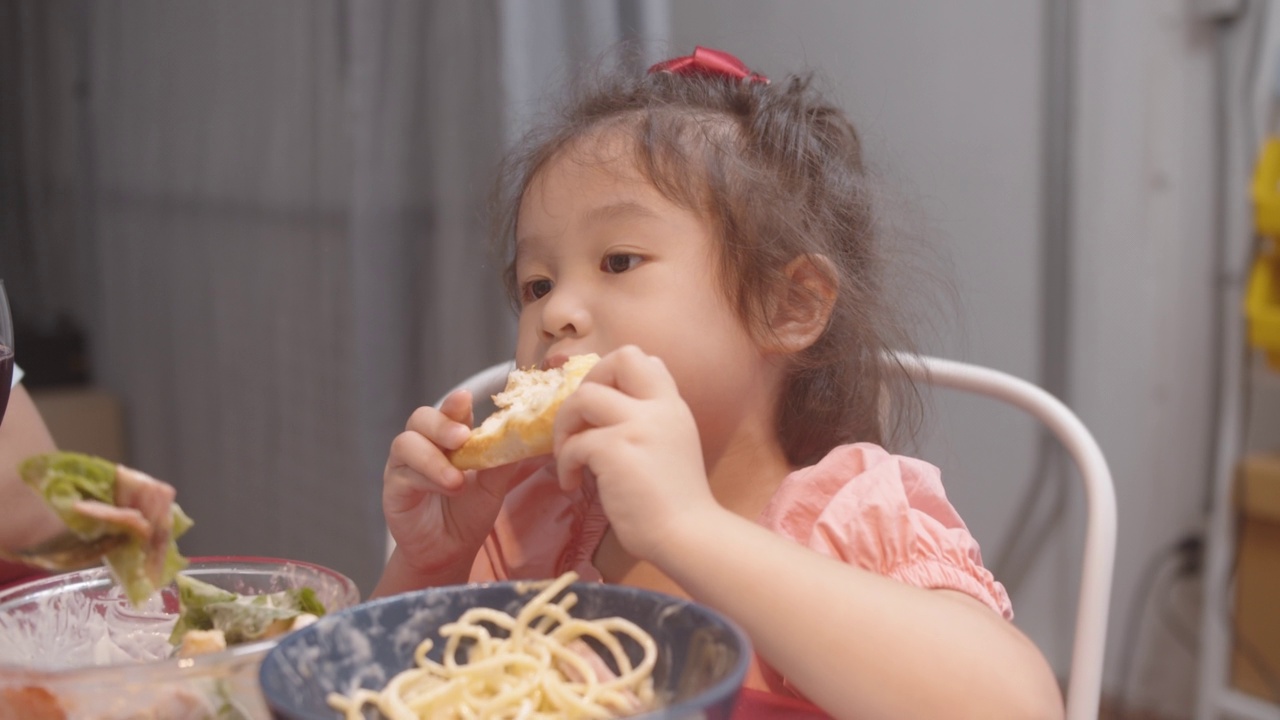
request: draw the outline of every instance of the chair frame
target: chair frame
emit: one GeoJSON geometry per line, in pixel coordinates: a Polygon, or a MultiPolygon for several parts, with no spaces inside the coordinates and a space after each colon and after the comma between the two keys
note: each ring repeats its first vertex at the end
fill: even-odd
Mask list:
{"type": "Polygon", "coordinates": [[[898,354],[895,358],[916,382],[981,395],[1016,406],[1046,425],[1072,457],[1083,481],[1088,515],[1071,663],[1066,696],[1066,720],[1083,720],[1097,718],[1099,712],[1108,619],[1116,549],[1117,517],[1115,491],[1110,471],[1100,447],[1078,416],[1059,400],[1040,387],[1004,372],[967,363],[925,356],[898,354]]]}
{"type": "MultiPolygon", "coordinates": [[[[1111,473],[1098,443],[1073,410],[1039,386],[1004,372],[968,363],[934,357],[895,353],[886,360],[900,365],[916,383],[984,396],[1019,408],[1044,424],[1067,450],[1083,480],[1088,515],[1070,669],[1065,700],[1067,720],[1097,719],[1099,711],[1107,630],[1115,559],[1117,524],[1116,499],[1111,473]]],[[[476,396],[492,394],[502,389],[514,363],[505,361],[478,372],[449,390],[468,389],[476,396]]]]}

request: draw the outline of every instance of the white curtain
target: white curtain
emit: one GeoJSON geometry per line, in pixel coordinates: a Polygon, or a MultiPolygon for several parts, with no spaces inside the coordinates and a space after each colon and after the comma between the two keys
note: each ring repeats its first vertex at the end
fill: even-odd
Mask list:
{"type": "Polygon", "coordinates": [[[513,320],[486,249],[485,203],[503,145],[519,132],[533,97],[573,66],[623,39],[654,33],[666,17],[658,3],[233,0],[210,2],[31,0],[7,4],[0,13],[9,62],[0,74],[1,183],[0,274],[32,323],[70,316],[87,330],[94,381],[124,398],[131,463],[173,483],[197,525],[182,544],[188,554],[258,554],[309,560],[340,569],[369,590],[380,569],[384,538],[380,502],[381,473],[389,444],[410,412],[473,370],[511,355],[513,320]]]}

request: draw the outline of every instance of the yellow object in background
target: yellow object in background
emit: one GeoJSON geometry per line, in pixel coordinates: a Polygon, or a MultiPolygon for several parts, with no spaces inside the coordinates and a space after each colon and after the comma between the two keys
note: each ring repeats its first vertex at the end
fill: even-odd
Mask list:
{"type": "Polygon", "coordinates": [[[1264,237],[1264,244],[1254,261],[1245,296],[1245,312],[1248,324],[1248,341],[1250,345],[1266,352],[1269,366],[1280,371],[1280,250],[1276,247],[1280,239],[1280,138],[1270,137],[1264,144],[1259,156],[1252,187],[1256,231],[1264,237]]]}
{"type": "Polygon", "coordinates": [[[1256,230],[1261,235],[1271,237],[1280,237],[1280,137],[1268,137],[1260,150],[1251,189],[1251,193],[1254,204],[1256,230]]]}
{"type": "Polygon", "coordinates": [[[1245,309],[1249,327],[1248,336],[1250,345],[1266,352],[1268,364],[1272,369],[1280,370],[1280,252],[1277,252],[1275,239],[1268,239],[1268,247],[1255,259],[1246,294],[1245,309]]]}

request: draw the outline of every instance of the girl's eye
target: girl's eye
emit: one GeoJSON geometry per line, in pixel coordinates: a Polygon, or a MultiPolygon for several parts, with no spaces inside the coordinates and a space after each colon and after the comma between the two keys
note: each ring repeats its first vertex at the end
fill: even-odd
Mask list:
{"type": "Polygon", "coordinates": [[[552,283],[549,279],[541,278],[525,282],[522,287],[522,300],[527,303],[538,299],[549,293],[553,287],[552,283]]]}
{"type": "Polygon", "coordinates": [[[616,274],[625,272],[636,267],[641,261],[641,257],[634,254],[626,254],[620,253],[607,255],[601,263],[601,268],[604,272],[616,274]]]}

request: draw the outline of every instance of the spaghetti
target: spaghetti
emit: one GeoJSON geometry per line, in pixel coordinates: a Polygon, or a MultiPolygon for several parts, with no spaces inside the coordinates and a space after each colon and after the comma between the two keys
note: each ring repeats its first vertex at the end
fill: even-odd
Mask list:
{"type": "Polygon", "coordinates": [[[490,608],[471,608],[456,621],[440,627],[439,634],[446,642],[442,663],[426,657],[435,644],[431,638],[424,639],[413,652],[416,666],[398,673],[381,691],[359,689],[347,696],[331,692],[326,701],[349,720],[363,719],[363,707],[374,704],[390,720],[414,720],[436,718],[515,720],[616,718],[650,709],[655,705],[652,675],[657,653],[653,637],[633,623],[620,617],[585,620],[569,615],[578,598],[572,591],[555,600],[578,576],[571,571],[559,577],[526,604],[516,616],[490,608]],[[632,663],[619,637],[630,637],[644,652],[639,664],[632,663]],[[603,649],[613,663],[612,669],[588,641],[603,649]],[[505,631],[505,636],[495,637],[495,631],[505,631]]]}

